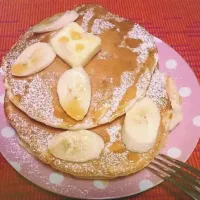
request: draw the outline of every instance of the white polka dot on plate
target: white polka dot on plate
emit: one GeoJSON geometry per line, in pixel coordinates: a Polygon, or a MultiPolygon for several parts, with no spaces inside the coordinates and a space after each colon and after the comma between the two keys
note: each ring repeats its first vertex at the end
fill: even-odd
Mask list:
{"type": "Polygon", "coordinates": [[[64,176],[61,174],[56,172],[52,172],[54,173],[51,173],[49,177],[49,181],[53,184],[61,184],[63,181],[64,180],[64,176]]]}
{"type": "Polygon", "coordinates": [[[94,181],[93,182],[94,186],[99,189],[104,189],[108,186],[109,182],[110,181],[106,181],[96,180],[94,181]]]}
{"type": "Polygon", "coordinates": [[[181,97],[186,97],[190,96],[192,91],[191,90],[189,87],[182,87],[179,89],[179,93],[181,97]]]}
{"type": "Polygon", "coordinates": [[[10,138],[14,136],[15,134],[15,130],[13,128],[9,127],[6,127],[1,130],[1,135],[5,138],[10,138]]]}
{"type": "Polygon", "coordinates": [[[158,38],[154,36],[154,39],[156,43],[162,43],[163,41],[158,38]]]}
{"type": "Polygon", "coordinates": [[[173,147],[169,149],[168,148],[167,155],[173,158],[179,158],[181,155],[181,150],[175,147],[173,147]]]}
{"type": "Polygon", "coordinates": [[[20,164],[14,161],[9,161],[10,164],[15,170],[20,171],[21,169],[21,168],[20,164]]]}
{"type": "Polygon", "coordinates": [[[0,69],[0,74],[2,74],[3,76],[4,73],[2,69],[2,66],[0,69]]]}
{"type": "Polygon", "coordinates": [[[3,104],[4,102],[4,100],[5,94],[1,94],[0,97],[0,104],[3,104]]]}
{"type": "Polygon", "coordinates": [[[197,116],[193,118],[193,123],[195,126],[199,126],[200,128],[200,116],[197,116]]]}
{"type": "Polygon", "coordinates": [[[141,181],[140,180],[139,187],[141,191],[144,191],[152,187],[153,187],[153,185],[152,181],[148,180],[149,179],[145,179],[141,181]]]}
{"type": "Polygon", "coordinates": [[[166,68],[171,69],[176,69],[177,65],[177,62],[173,59],[169,59],[171,60],[167,60],[165,63],[166,68]]]}

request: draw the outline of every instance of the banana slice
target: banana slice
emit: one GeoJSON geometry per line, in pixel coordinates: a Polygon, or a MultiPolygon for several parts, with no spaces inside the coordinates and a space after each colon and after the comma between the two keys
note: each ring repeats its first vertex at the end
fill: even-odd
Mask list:
{"type": "Polygon", "coordinates": [[[172,118],[169,125],[169,129],[170,131],[174,129],[183,119],[183,114],[181,102],[181,97],[179,95],[176,85],[174,81],[171,77],[168,77],[167,81],[166,86],[167,93],[169,97],[173,111],[172,112],[172,118]]]}
{"type": "Polygon", "coordinates": [[[58,158],[72,162],[85,162],[89,160],[98,159],[104,146],[104,142],[102,138],[94,132],[86,130],[81,130],[79,131],[66,131],[54,136],[49,142],[48,144],[48,148],[51,154],[58,158]]]}
{"type": "Polygon", "coordinates": [[[82,67],[78,67],[76,68],[70,69],[68,70],[60,76],[57,87],[57,91],[60,103],[62,107],[69,116],[76,120],[82,120],[87,113],[90,105],[91,97],[91,87],[90,80],[87,74],[83,68],[82,67]]]}
{"type": "Polygon", "coordinates": [[[19,76],[27,76],[38,72],[42,70],[48,66],[52,63],[56,56],[51,46],[47,43],[46,43],[39,42],[35,43],[26,48],[19,56],[11,67],[11,71],[12,75],[19,76]]]}
{"type": "Polygon", "coordinates": [[[144,98],[138,101],[132,108],[132,109],[127,112],[126,115],[123,127],[122,135],[122,139],[127,149],[133,152],[137,152],[141,153],[149,151],[154,145],[155,143],[158,132],[159,127],[161,118],[159,109],[155,103],[149,98],[148,97],[144,97],[144,98]]]}
{"type": "Polygon", "coordinates": [[[88,33],[83,30],[81,26],[74,22],[72,22],[65,27],[56,34],[50,41],[57,55],[60,57],[71,66],[73,67],[82,66],[86,65],[98,51],[100,51],[101,40],[98,36],[94,36],[92,33],[88,33]]]}
{"type": "Polygon", "coordinates": [[[66,13],[59,13],[53,16],[46,19],[45,19],[38,24],[33,27],[33,32],[37,33],[41,33],[53,31],[61,28],[74,21],[78,18],[79,15],[73,10],[69,11],[64,12],[66,13]]]}

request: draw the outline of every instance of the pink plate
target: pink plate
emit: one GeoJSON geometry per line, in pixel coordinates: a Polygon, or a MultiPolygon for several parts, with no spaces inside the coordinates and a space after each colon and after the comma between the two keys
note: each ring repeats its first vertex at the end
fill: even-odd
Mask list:
{"type": "MultiPolygon", "coordinates": [[[[93,180],[82,180],[67,176],[67,175],[59,173],[36,159],[19,146],[17,139],[17,135],[6,119],[3,108],[4,96],[4,92],[2,78],[2,72],[0,75],[0,119],[0,148],[1,152],[6,159],[19,173],[32,182],[41,187],[55,193],[70,197],[86,199],[103,199],[124,197],[144,191],[155,186],[161,182],[162,180],[145,169],[133,175],[127,177],[109,181],[93,180]]],[[[183,100],[184,118],[183,122],[173,131],[170,134],[166,146],[163,150],[163,153],[183,161],[186,161],[194,149],[198,141],[200,134],[200,90],[198,82],[193,72],[183,58],[170,47],[166,44],[157,38],[155,38],[159,52],[161,72],[162,71],[172,76],[176,81],[180,94],[183,100]]]]}

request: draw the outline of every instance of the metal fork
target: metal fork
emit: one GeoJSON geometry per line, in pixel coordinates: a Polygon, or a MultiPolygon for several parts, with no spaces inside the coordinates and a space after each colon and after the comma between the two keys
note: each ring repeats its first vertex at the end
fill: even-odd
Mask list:
{"type": "Polygon", "coordinates": [[[173,184],[177,186],[186,193],[194,199],[196,200],[200,200],[200,170],[196,169],[189,165],[180,161],[163,154],[160,154],[146,167],[155,174],[163,179],[168,181],[173,184]]]}

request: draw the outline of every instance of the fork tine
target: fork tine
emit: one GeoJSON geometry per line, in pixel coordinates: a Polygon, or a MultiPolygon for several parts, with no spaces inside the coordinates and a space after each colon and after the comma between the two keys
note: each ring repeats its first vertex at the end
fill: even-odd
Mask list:
{"type": "MultiPolygon", "coordinates": [[[[189,181],[188,182],[186,178],[185,180],[185,172],[184,175],[179,175],[181,174],[175,173],[177,172],[173,170],[169,168],[168,168],[165,166],[161,166],[160,164],[153,162],[151,162],[151,166],[152,165],[161,170],[165,172],[167,172],[165,173],[171,176],[171,177],[174,176],[180,179],[186,184],[190,185],[192,188],[198,192],[200,192],[200,187],[197,185],[194,184],[196,183],[189,181]]],[[[161,163],[165,165],[165,163],[163,162],[161,163]]]]}
{"type": "Polygon", "coordinates": [[[183,176],[185,181],[185,179],[188,180],[188,181],[193,183],[198,185],[196,186],[200,188],[200,181],[196,179],[196,177],[191,174],[186,173],[178,167],[176,165],[172,165],[173,163],[172,164],[167,162],[166,161],[156,157],[154,160],[163,164],[163,165],[167,165],[171,171],[181,174],[182,178],[183,176]]]}
{"type": "Polygon", "coordinates": [[[199,195],[198,195],[193,192],[188,189],[190,188],[188,188],[184,185],[183,184],[176,181],[172,178],[170,177],[168,177],[163,174],[159,171],[158,171],[154,168],[152,168],[152,167],[148,165],[147,168],[155,174],[164,179],[165,180],[166,180],[180,188],[180,189],[186,193],[194,199],[197,200],[199,200],[199,195]]]}
{"type": "Polygon", "coordinates": [[[170,157],[166,155],[160,153],[159,156],[168,160],[168,161],[176,163],[176,164],[182,166],[180,167],[184,167],[184,168],[189,170],[199,176],[200,176],[200,171],[199,170],[194,168],[186,163],[184,163],[180,161],[170,157]]]}
{"type": "Polygon", "coordinates": [[[148,164],[147,168],[158,176],[164,179],[165,180],[167,180],[166,177],[167,176],[163,173],[159,171],[158,171],[154,168],[149,165],[148,164]]]}

